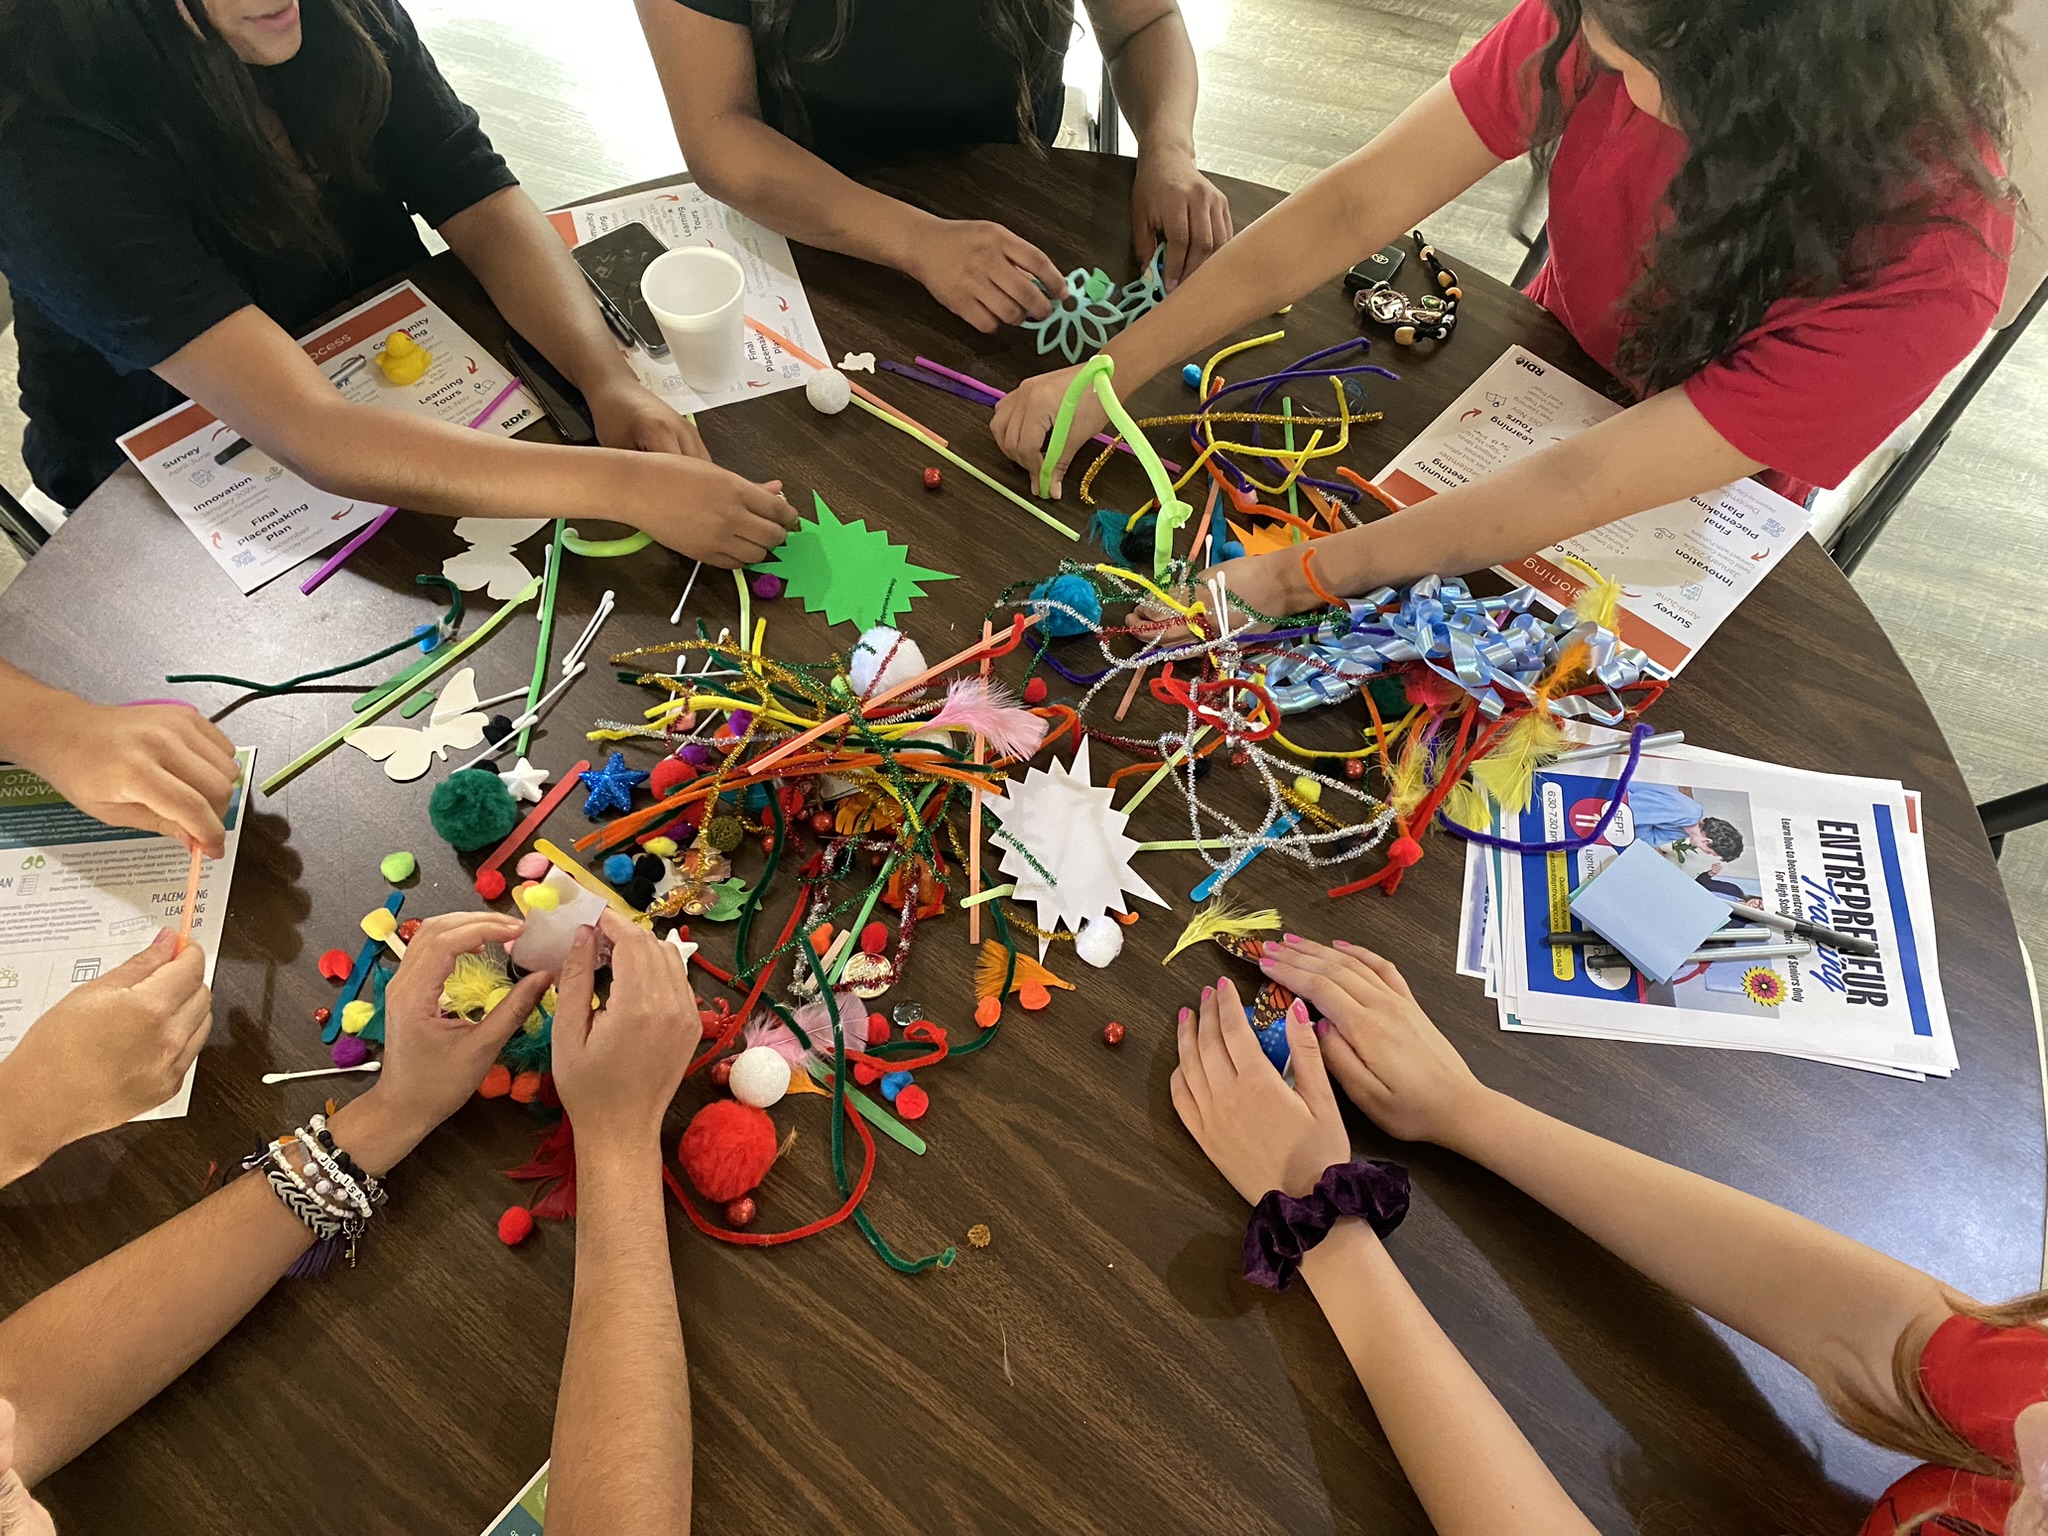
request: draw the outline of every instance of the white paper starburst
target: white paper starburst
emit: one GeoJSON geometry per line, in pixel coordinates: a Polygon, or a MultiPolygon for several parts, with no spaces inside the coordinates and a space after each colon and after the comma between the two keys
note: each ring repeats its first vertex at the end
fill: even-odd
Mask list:
{"type": "Polygon", "coordinates": [[[986,809],[1000,821],[1001,870],[1016,882],[1015,900],[1035,903],[1039,927],[1073,929],[1086,919],[1128,909],[1125,891],[1163,906],[1168,905],[1128,864],[1140,844],[1124,835],[1129,816],[1113,808],[1111,790],[1093,785],[1087,738],[1065,768],[1055,760],[1049,770],[1034,769],[1008,782],[1004,795],[989,798],[986,809]]]}

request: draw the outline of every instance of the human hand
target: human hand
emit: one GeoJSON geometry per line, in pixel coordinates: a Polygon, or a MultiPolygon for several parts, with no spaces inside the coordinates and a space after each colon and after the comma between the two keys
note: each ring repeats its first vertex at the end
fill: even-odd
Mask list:
{"type": "Polygon", "coordinates": [[[1052,311],[1053,297],[1067,293],[1067,277],[1044,253],[997,222],[972,220],[940,220],[920,230],[905,270],[928,289],[938,301],[984,334],[1029,318],[1042,319],[1052,311]]]}
{"type": "MultiPolygon", "coordinates": [[[[1079,370],[1077,365],[1028,378],[997,403],[991,430],[1001,450],[1015,462],[1033,472],[1034,483],[1050,433],[1067,392],[1079,370]]],[[[1108,424],[1108,416],[1091,388],[1077,402],[1070,431],[1052,475],[1052,499],[1061,499],[1065,471],[1081,448],[1108,424]]]]}
{"type": "Polygon", "coordinates": [[[796,510],[782,495],[779,479],[757,484],[699,458],[659,452],[618,456],[613,467],[619,478],[618,517],[671,549],[719,568],[733,568],[758,562],[780,544],[799,519],[796,510]]]}
{"type": "Polygon", "coordinates": [[[587,397],[598,442],[605,447],[645,453],[679,455],[711,462],[711,457],[695,425],[635,380],[587,397]]]}
{"type": "Polygon", "coordinates": [[[95,979],[78,986],[35,1021],[0,1068],[8,1109],[1,1117],[24,1129],[33,1126],[38,1144],[11,1151],[0,1177],[19,1175],[65,1144],[123,1124],[173,1098],[211,1030],[211,994],[204,982],[204,956],[195,944],[178,953],[176,932],[165,929],[144,951],[95,979]]]}
{"type": "Polygon", "coordinates": [[[662,1123],[703,1031],[682,953],[616,912],[607,910],[596,927],[580,930],[563,967],[553,1038],[553,1066],[556,1088],[581,1145],[658,1143],[662,1123]],[[599,933],[611,944],[612,985],[606,1005],[598,1011],[593,999],[599,933]]]}
{"type": "Polygon", "coordinates": [[[239,770],[229,738],[197,711],[183,706],[100,706],[53,688],[36,721],[14,723],[22,738],[13,748],[16,760],[45,779],[75,807],[106,823],[170,836],[217,859],[226,853],[223,820],[239,770]]]}
{"type": "Polygon", "coordinates": [[[1182,1008],[1178,1028],[1179,1063],[1170,1081],[1172,1100],[1183,1122],[1205,1154],[1246,1201],[1254,1203],[1276,1188],[1296,1197],[1306,1196],[1329,1166],[1349,1160],[1351,1147],[1306,1010],[1297,1002],[1287,1016],[1287,1034],[1296,1083],[1291,1087],[1266,1057],[1245,1016],[1243,1005],[1233,984],[1226,978],[1203,990],[1199,1013],[1182,1008]]]}
{"type": "Polygon", "coordinates": [[[1178,147],[1154,150],[1140,146],[1131,197],[1133,248],[1141,267],[1150,262],[1162,238],[1168,244],[1163,269],[1166,289],[1170,292],[1234,234],[1229,201],[1197,169],[1192,152],[1178,147]]]}
{"type": "Polygon", "coordinates": [[[1284,942],[1264,944],[1261,968],[1268,978],[1312,1003],[1332,1027],[1322,1036],[1323,1057],[1331,1073],[1356,1105],[1392,1136],[1454,1147],[1459,1127],[1470,1121],[1473,1102],[1486,1092],[1460,1056],[1416,1002],[1404,978],[1390,961],[1342,940],[1328,947],[1290,936],[1284,942]]]}
{"type": "Polygon", "coordinates": [[[5,1399],[0,1399],[0,1536],[54,1536],[54,1523],[46,1509],[32,1497],[14,1468],[16,1414],[12,1404],[5,1399]]]}
{"type": "Polygon", "coordinates": [[[519,919],[488,912],[448,913],[426,919],[408,944],[406,955],[386,988],[384,1062],[375,1087],[348,1108],[377,1110],[376,1136],[345,1135],[338,1120],[336,1136],[370,1173],[378,1177],[473,1095],[507,1038],[540,1004],[553,978],[543,971],[520,978],[505,997],[478,1022],[448,1014],[442,1008],[442,990],[460,955],[480,953],[487,944],[509,945],[524,928],[519,919]]]}

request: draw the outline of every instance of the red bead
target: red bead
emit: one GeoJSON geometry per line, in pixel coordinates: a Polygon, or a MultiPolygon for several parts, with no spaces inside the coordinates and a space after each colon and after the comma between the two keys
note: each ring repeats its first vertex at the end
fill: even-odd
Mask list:
{"type": "Polygon", "coordinates": [[[889,1018],[878,1012],[868,1015],[865,1043],[869,1048],[884,1042],[890,1038],[891,1028],[889,1018]]]}
{"type": "Polygon", "coordinates": [[[507,888],[506,878],[500,870],[490,869],[479,873],[475,881],[475,888],[479,896],[486,900],[495,900],[504,895],[507,888]]]}
{"type": "Polygon", "coordinates": [[[1026,704],[1035,706],[1044,702],[1048,695],[1048,686],[1043,678],[1033,676],[1025,685],[1022,696],[1026,704]]]}
{"type": "Polygon", "coordinates": [[[750,1226],[757,1217],[757,1203],[750,1197],[742,1197],[727,1204],[724,1209],[724,1214],[727,1224],[734,1228],[744,1228],[750,1226]]]}
{"type": "Polygon", "coordinates": [[[714,1062],[710,1070],[711,1079],[714,1085],[722,1089],[728,1086],[735,1058],[729,1056],[720,1058],[714,1062]]]}
{"type": "Polygon", "coordinates": [[[862,930],[858,944],[862,953],[872,956],[881,954],[888,944],[888,931],[884,923],[877,921],[870,921],[862,930]]]}
{"type": "Polygon", "coordinates": [[[347,952],[340,949],[331,949],[322,954],[318,962],[318,968],[321,975],[329,980],[338,981],[344,980],[352,973],[353,961],[347,952]]]}
{"type": "Polygon", "coordinates": [[[810,822],[813,832],[820,837],[830,836],[834,831],[836,824],[833,812],[820,810],[811,815],[810,822]]]}
{"type": "Polygon", "coordinates": [[[1232,752],[1230,762],[1233,767],[1247,767],[1251,761],[1250,751],[1243,749],[1239,749],[1232,752]]]}
{"type": "Polygon", "coordinates": [[[1353,757],[1345,760],[1343,770],[1345,778],[1353,781],[1362,780],[1366,772],[1366,760],[1362,757],[1353,757]]]}
{"type": "Polygon", "coordinates": [[[396,935],[401,942],[409,944],[416,936],[422,924],[422,920],[417,918],[407,919],[396,928],[396,935]]]}
{"type": "Polygon", "coordinates": [[[529,1209],[513,1205],[502,1213],[497,1224],[497,1234],[501,1242],[508,1246],[517,1246],[535,1231],[535,1219],[529,1209]]]}
{"type": "Polygon", "coordinates": [[[764,854],[774,852],[775,838],[772,832],[764,832],[758,840],[764,854]]]}
{"type": "Polygon", "coordinates": [[[937,466],[925,467],[922,473],[922,481],[924,488],[927,492],[938,492],[942,486],[942,472],[937,466]]]}
{"type": "Polygon", "coordinates": [[[894,1103],[894,1111],[902,1120],[913,1120],[922,1118],[929,1108],[929,1098],[925,1089],[913,1083],[904,1086],[898,1094],[894,1103]]]}
{"type": "Polygon", "coordinates": [[[1114,1047],[1120,1044],[1125,1036],[1125,1028],[1120,1022],[1110,1021],[1105,1026],[1103,1032],[1103,1038],[1106,1045],[1114,1047]]]}
{"type": "Polygon", "coordinates": [[[315,1010],[313,1017],[315,1023],[324,1026],[331,1017],[331,1010],[325,1006],[315,1010]]]}

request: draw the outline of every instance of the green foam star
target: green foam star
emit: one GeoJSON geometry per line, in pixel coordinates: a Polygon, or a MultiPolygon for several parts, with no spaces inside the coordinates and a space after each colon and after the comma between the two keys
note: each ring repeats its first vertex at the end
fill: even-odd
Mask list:
{"type": "Polygon", "coordinates": [[[924,593],[921,583],[956,579],[955,575],[917,566],[908,560],[905,547],[891,542],[885,531],[868,529],[862,519],[843,523],[814,491],[814,514],[800,523],[764,563],[751,568],[783,579],[788,595],[799,599],[807,612],[824,612],[829,623],[853,622],[864,630],[878,624],[893,624],[924,593]]]}

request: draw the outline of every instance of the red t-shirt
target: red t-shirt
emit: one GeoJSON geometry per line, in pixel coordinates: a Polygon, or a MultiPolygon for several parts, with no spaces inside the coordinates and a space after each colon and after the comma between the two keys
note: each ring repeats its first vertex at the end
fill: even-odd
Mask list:
{"type": "MultiPolygon", "coordinates": [[[[2014,230],[2012,214],[1960,179],[1936,207],[1962,224],[1932,223],[1903,234],[1896,256],[1862,283],[1820,299],[1782,299],[1768,311],[1763,323],[1683,385],[1696,408],[1732,446],[1769,467],[1760,480],[1798,501],[1815,485],[1835,486],[1923,402],[1943,377],[1983,338],[2001,302],[2014,230]]],[[[1568,113],[1549,179],[1549,259],[1528,292],[1563,321],[1589,356],[1611,369],[1621,332],[1616,312],[1663,217],[1663,193],[1686,153],[1684,134],[1635,108],[1619,74],[1599,67],[1580,39],[1564,55],[1559,74],[1568,113]]],[[[1454,93],[1474,130],[1492,153],[1507,160],[1529,149],[1540,101],[1540,54],[1556,33],[1556,20],[1542,0],[1521,0],[1449,73],[1454,93]]]]}
{"type": "MultiPolygon", "coordinates": [[[[1924,1348],[1919,1368],[1920,1386],[1931,1409],[1973,1447],[2010,1465],[2016,1458],[2014,1422],[2021,1410],[2048,1399],[2048,1330],[2032,1326],[1998,1328],[1959,1315],[1943,1322],[1924,1348]]],[[[1863,1527],[1859,1536],[1893,1536],[1929,1515],[1944,1514],[1994,1533],[2004,1533],[2016,1486],[2009,1480],[1923,1463],[1899,1479],[1885,1492],[1863,1527]]]]}

